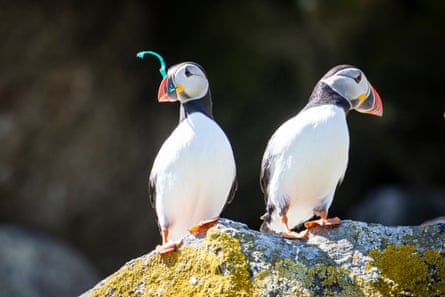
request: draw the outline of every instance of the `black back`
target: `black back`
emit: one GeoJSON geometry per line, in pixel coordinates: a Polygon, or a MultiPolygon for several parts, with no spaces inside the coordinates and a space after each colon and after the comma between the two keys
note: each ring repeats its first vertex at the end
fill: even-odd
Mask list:
{"type": "Polygon", "coordinates": [[[179,123],[183,121],[186,117],[194,112],[200,112],[212,119],[214,119],[213,116],[212,108],[213,104],[211,96],[210,89],[205,96],[203,98],[199,99],[193,100],[183,103],[180,104],[180,108],[179,123]]]}
{"type": "Polygon", "coordinates": [[[327,72],[319,81],[314,88],[307,104],[303,110],[305,110],[312,107],[329,104],[334,104],[344,109],[346,113],[351,109],[351,105],[349,101],[340,95],[332,89],[326,84],[321,81],[326,78],[330,77],[339,71],[346,68],[355,67],[353,66],[344,64],[340,65],[334,67],[327,72]]]}

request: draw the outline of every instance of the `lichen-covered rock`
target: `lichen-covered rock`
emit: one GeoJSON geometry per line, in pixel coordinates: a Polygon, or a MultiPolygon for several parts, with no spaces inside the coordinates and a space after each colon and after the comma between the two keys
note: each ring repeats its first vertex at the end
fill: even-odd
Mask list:
{"type": "Polygon", "coordinates": [[[316,229],[307,241],[291,241],[276,235],[264,234],[248,229],[246,225],[225,219],[221,219],[218,225],[208,231],[207,236],[200,238],[188,236],[179,251],[163,257],[153,252],[128,262],[119,270],[82,295],[82,297],[113,296],[445,296],[445,224],[428,225],[416,227],[387,227],[381,225],[350,221],[342,221],[340,226],[327,229],[316,229]]]}

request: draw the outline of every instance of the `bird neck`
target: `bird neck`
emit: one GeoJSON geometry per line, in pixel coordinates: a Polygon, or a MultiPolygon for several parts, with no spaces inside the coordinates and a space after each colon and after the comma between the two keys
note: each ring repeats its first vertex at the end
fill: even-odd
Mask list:
{"type": "Polygon", "coordinates": [[[212,101],[210,91],[203,97],[204,98],[188,101],[184,103],[181,103],[180,108],[180,118],[179,122],[181,122],[193,113],[198,112],[202,113],[203,114],[211,119],[213,119],[212,107],[212,101]]]}
{"type": "Polygon", "coordinates": [[[331,104],[338,106],[343,109],[346,113],[352,109],[351,103],[336,92],[325,83],[317,84],[312,93],[307,104],[304,109],[308,109],[308,108],[322,105],[331,104]]]}

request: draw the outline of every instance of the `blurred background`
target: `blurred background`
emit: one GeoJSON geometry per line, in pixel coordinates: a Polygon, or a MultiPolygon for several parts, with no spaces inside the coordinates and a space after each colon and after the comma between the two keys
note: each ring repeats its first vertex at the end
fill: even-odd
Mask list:
{"type": "Polygon", "coordinates": [[[348,116],[351,140],[350,160],[346,176],[335,197],[330,213],[344,218],[391,225],[416,225],[445,214],[445,118],[444,71],[445,1],[406,1],[360,0],[317,1],[305,0],[283,1],[106,1],[20,1],[0,1],[0,284],[4,296],[74,296],[117,269],[127,261],[151,251],[160,241],[155,216],[148,199],[147,178],[154,158],[162,143],[178,123],[178,104],[159,104],[156,99],[160,81],[159,64],[155,58],[137,59],[135,55],[140,50],[154,50],[163,55],[169,65],[189,60],[197,62],[207,70],[214,101],[214,115],[232,142],[238,167],[239,188],[234,201],[221,216],[247,223],[251,228],[258,229],[265,205],[258,185],[260,161],[267,141],[275,129],[304,106],[316,82],[334,65],[346,63],[355,65],[362,69],[380,94],[384,107],[384,117],[380,118],[352,112],[348,116]]]}

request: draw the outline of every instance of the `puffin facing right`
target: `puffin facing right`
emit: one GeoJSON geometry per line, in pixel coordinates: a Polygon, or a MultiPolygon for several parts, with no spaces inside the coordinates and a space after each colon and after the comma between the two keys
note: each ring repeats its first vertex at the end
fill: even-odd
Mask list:
{"type": "Polygon", "coordinates": [[[337,185],[342,181],[347,167],[349,148],[349,134],[346,119],[347,113],[351,110],[378,116],[382,116],[383,112],[382,104],[379,94],[371,85],[362,71],[354,66],[346,65],[338,65],[327,72],[315,86],[307,104],[301,112],[281,125],[274,133],[268,143],[262,160],[261,169],[260,185],[265,197],[266,207],[266,213],[262,216],[263,222],[260,229],[263,232],[270,232],[281,233],[283,237],[294,239],[304,238],[308,236],[310,227],[334,225],[341,223],[339,217],[328,218],[328,211],[333,199],[337,185]],[[295,232],[291,230],[304,223],[307,229],[301,232],[295,232]],[[309,221],[314,215],[320,216],[319,220],[309,221]]]}

